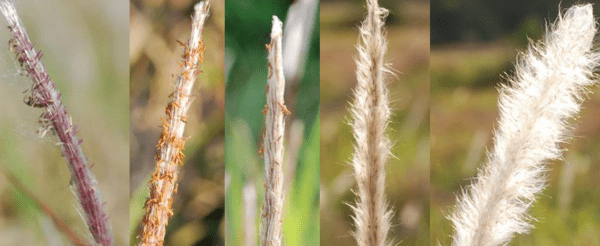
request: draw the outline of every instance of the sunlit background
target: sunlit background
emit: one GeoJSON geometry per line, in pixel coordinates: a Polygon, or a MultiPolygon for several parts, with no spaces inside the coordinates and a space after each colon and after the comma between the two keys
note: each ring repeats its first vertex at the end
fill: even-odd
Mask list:
{"type": "MultiPolygon", "coordinates": [[[[129,240],[128,208],[129,194],[127,189],[129,178],[129,119],[128,70],[127,66],[128,52],[127,3],[113,0],[81,1],[23,1],[15,1],[16,8],[37,50],[44,51],[42,59],[52,80],[62,93],[63,102],[74,124],[78,125],[78,136],[84,140],[81,146],[97,179],[115,240],[118,245],[126,245],[129,240]]],[[[17,74],[19,68],[7,46],[10,35],[8,28],[0,28],[0,157],[0,245],[69,245],[70,243],[61,231],[49,218],[50,213],[64,221],[67,226],[90,242],[94,241],[77,209],[79,203],[69,188],[70,174],[67,164],[56,145],[57,139],[50,133],[40,140],[37,133],[38,119],[43,110],[25,105],[23,91],[30,88],[31,80],[17,74]],[[30,196],[15,188],[15,182],[10,182],[6,177],[11,173],[34,195],[30,196]],[[33,200],[38,200],[53,211],[49,213],[41,211],[33,200]]],[[[3,15],[0,19],[0,26],[8,26],[3,15]]]]}
{"type": "MultiPolygon", "coordinates": [[[[387,164],[386,194],[394,214],[392,218],[392,229],[389,235],[391,242],[401,245],[429,245],[429,54],[429,1],[411,1],[381,0],[379,4],[391,11],[386,21],[389,44],[387,59],[396,75],[389,80],[390,104],[393,113],[389,127],[388,135],[393,143],[392,153],[394,157],[390,158],[387,164]]],[[[355,46],[358,39],[358,26],[366,14],[365,1],[321,1],[321,8],[321,149],[321,190],[320,195],[321,207],[321,245],[357,245],[351,233],[354,229],[348,204],[354,202],[356,197],[352,191],[357,187],[350,162],[353,150],[353,138],[351,128],[348,124],[350,117],[349,104],[352,99],[352,91],[356,84],[355,64],[353,59],[357,53],[355,46]]]]}
{"type": "MultiPolygon", "coordinates": [[[[190,138],[186,141],[184,152],[186,157],[180,171],[179,187],[173,203],[174,216],[170,218],[166,233],[165,245],[223,245],[224,185],[224,131],[223,127],[224,109],[224,1],[212,0],[209,17],[202,32],[205,48],[202,72],[197,78],[193,91],[196,96],[188,112],[189,119],[183,136],[190,138]]],[[[179,0],[141,0],[130,2],[130,52],[131,142],[131,181],[129,186],[131,190],[130,213],[130,227],[131,245],[136,245],[142,219],[145,212],[144,203],[149,194],[147,185],[155,165],[154,155],[161,130],[161,118],[166,117],[165,108],[173,91],[174,75],[180,73],[179,62],[184,51],[177,41],[186,42],[190,37],[193,6],[199,1],[179,0]]]]}
{"type": "MultiPolygon", "coordinates": [[[[432,100],[431,111],[431,220],[432,230],[430,244],[450,245],[453,230],[450,221],[443,217],[452,213],[457,194],[470,183],[477,173],[477,169],[486,159],[486,151],[492,148],[493,129],[497,126],[498,111],[497,106],[498,93],[496,88],[506,81],[500,77],[505,73],[514,73],[513,65],[518,51],[525,51],[528,38],[539,41],[544,30],[544,24],[556,20],[560,4],[562,8],[570,7],[575,1],[544,0],[540,1],[436,1],[431,8],[431,96],[432,100]]],[[[538,221],[533,221],[534,229],[527,235],[517,235],[509,245],[600,245],[600,207],[600,184],[598,180],[600,172],[600,122],[597,115],[600,108],[600,91],[597,86],[590,88],[593,93],[585,101],[578,118],[572,121],[575,130],[568,144],[561,145],[566,149],[564,160],[548,161],[548,185],[530,209],[530,214],[538,221]]],[[[600,14],[598,1],[594,1],[595,17],[600,14]]]]}
{"type": "Polygon", "coordinates": [[[226,2],[226,75],[227,79],[226,92],[226,189],[227,245],[258,245],[261,209],[264,192],[263,180],[264,172],[264,161],[258,151],[262,144],[264,121],[265,89],[268,74],[266,44],[270,43],[270,35],[273,14],[277,16],[284,22],[283,39],[284,70],[286,77],[285,104],[292,114],[285,118],[286,126],[285,136],[284,179],[283,245],[319,245],[319,183],[319,40],[318,1],[310,0],[295,1],[294,5],[290,6],[291,1],[232,0],[226,2]],[[285,37],[299,37],[287,41],[285,37]],[[294,52],[300,56],[293,56],[294,52]],[[290,58],[296,57],[300,60],[290,58]]]}

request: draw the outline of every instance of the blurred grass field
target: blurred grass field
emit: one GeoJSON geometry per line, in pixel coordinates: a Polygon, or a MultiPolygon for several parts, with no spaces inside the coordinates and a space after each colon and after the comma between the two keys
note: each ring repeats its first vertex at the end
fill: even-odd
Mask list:
{"type": "MultiPolygon", "coordinates": [[[[525,51],[528,37],[535,41],[541,37],[545,21],[555,21],[558,4],[546,2],[543,9],[537,8],[528,12],[526,8],[522,9],[521,22],[488,40],[474,38],[475,33],[464,40],[438,43],[431,48],[431,99],[431,221],[432,228],[430,244],[450,245],[453,229],[450,222],[444,217],[452,213],[457,194],[470,183],[477,173],[477,168],[485,161],[486,151],[492,148],[493,129],[497,126],[498,111],[497,107],[498,93],[496,89],[504,81],[501,74],[514,72],[513,64],[516,59],[517,51],[525,51]],[[536,13],[543,12],[543,16],[536,13]]],[[[600,124],[597,113],[600,109],[600,89],[596,86],[591,88],[592,92],[583,104],[578,118],[572,121],[574,128],[573,137],[567,143],[562,145],[565,149],[564,160],[549,161],[548,185],[530,209],[530,214],[537,220],[532,222],[535,227],[528,235],[516,235],[509,245],[600,245],[600,207],[600,184],[597,177],[600,173],[600,124]]],[[[509,16],[496,21],[496,26],[509,26],[509,16]]],[[[565,8],[571,6],[574,1],[562,1],[561,6],[565,8]]],[[[596,17],[600,12],[595,5],[596,17]]]]}
{"type": "MultiPolygon", "coordinates": [[[[96,1],[16,1],[16,8],[37,50],[43,51],[42,61],[45,65],[52,81],[62,93],[63,102],[74,124],[78,125],[78,136],[84,140],[81,146],[92,167],[92,171],[97,179],[115,240],[118,245],[126,245],[129,240],[128,208],[129,194],[127,188],[129,177],[129,165],[128,154],[129,144],[128,71],[126,63],[128,55],[127,44],[128,36],[126,3],[119,1],[100,0],[96,1]]],[[[93,239],[77,209],[79,205],[69,187],[70,172],[53,135],[49,132],[42,140],[37,135],[38,119],[43,110],[25,105],[23,92],[31,86],[31,80],[19,74],[19,67],[7,45],[10,35],[8,28],[1,28],[0,34],[0,104],[2,109],[0,118],[0,245],[71,245],[46,214],[39,211],[32,199],[16,189],[6,178],[5,171],[13,173],[35,197],[48,206],[75,231],[91,243],[93,239]]],[[[3,15],[0,19],[0,26],[7,26],[3,15]]]]}
{"type": "MultiPolygon", "coordinates": [[[[165,237],[165,245],[223,245],[224,183],[224,130],[223,126],[224,114],[224,1],[211,1],[210,15],[205,24],[202,35],[205,47],[204,54],[204,61],[201,67],[202,73],[198,76],[193,90],[196,97],[190,107],[184,137],[189,137],[184,147],[184,164],[179,171],[179,182],[178,191],[173,202],[174,215],[170,218],[165,237]]],[[[144,203],[149,195],[148,182],[156,163],[154,155],[161,130],[161,118],[166,117],[165,108],[173,91],[174,75],[180,73],[179,62],[184,51],[177,41],[186,42],[190,37],[193,6],[199,1],[179,0],[140,0],[130,2],[130,54],[131,140],[130,144],[131,176],[129,187],[131,191],[131,200],[128,207],[130,212],[130,244],[135,246],[144,212],[144,203]]]]}
{"type": "MultiPolygon", "coordinates": [[[[265,103],[265,88],[267,81],[267,55],[265,44],[269,43],[272,19],[274,14],[286,24],[289,2],[274,2],[255,0],[227,1],[226,8],[226,62],[227,70],[225,131],[226,135],[226,195],[227,245],[258,245],[264,189],[263,183],[264,161],[258,151],[261,147],[264,122],[263,110],[265,103]]],[[[284,186],[283,245],[319,245],[319,217],[318,213],[319,191],[319,47],[319,26],[317,22],[309,32],[308,48],[304,71],[299,74],[297,79],[286,79],[285,105],[292,113],[286,118],[284,169],[284,186]]],[[[284,28],[284,37],[288,34],[284,28]]]]}
{"type": "MultiPolygon", "coordinates": [[[[387,23],[387,35],[389,42],[387,59],[397,76],[390,78],[389,84],[392,116],[388,134],[393,144],[392,153],[395,157],[390,158],[387,164],[386,195],[394,213],[392,220],[392,230],[388,236],[393,242],[402,245],[428,245],[429,227],[429,1],[380,1],[380,4],[391,11],[387,23]]],[[[353,152],[352,144],[354,140],[348,123],[350,119],[349,103],[352,99],[352,91],[356,84],[355,65],[353,58],[357,53],[355,46],[358,38],[358,26],[366,14],[363,1],[321,1],[321,8],[321,156],[321,180],[320,236],[322,245],[357,245],[351,234],[353,227],[350,208],[347,204],[355,201],[355,196],[351,191],[356,187],[352,168],[349,164],[353,152]]]]}

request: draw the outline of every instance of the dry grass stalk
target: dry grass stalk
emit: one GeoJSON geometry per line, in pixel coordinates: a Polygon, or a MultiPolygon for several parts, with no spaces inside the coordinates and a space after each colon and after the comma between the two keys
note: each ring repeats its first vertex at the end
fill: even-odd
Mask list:
{"type": "Polygon", "coordinates": [[[5,170],[5,174],[9,182],[22,193],[27,197],[32,200],[41,211],[48,216],[59,230],[64,233],[67,238],[75,245],[80,246],[85,246],[89,245],[74,231],[70,228],[68,224],[63,220],[47,205],[41,200],[30,190],[22,183],[20,181],[11,171],[5,170]]]}
{"type": "Polygon", "coordinates": [[[282,22],[274,15],[271,34],[271,42],[267,45],[268,55],[268,81],[266,89],[266,103],[264,111],[265,117],[264,148],[265,174],[264,178],[265,194],[262,209],[262,223],[260,232],[261,236],[261,245],[266,246],[281,246],[283,199],[284,199],[283,188],[283,172],[282,168],[284,153],[284,114],[290,114],[284,104],[284,100],[285,82],[283,70],[282,47],[282,22]]]}
{"type": "Polygon", "coordinates": [[[138,245],[163,245],[168,220],[173,214],[172,208],[173,196],[177,191],[178,168],[183,164],[183,151],[185,139],[183,134],[187,119],[187,112],[191,103],[192,90],[196,77],[200,72],[199,65],[203,60],[204,45],[201,39],[201,35],[204,23],[209,14],[209,4],[206,0],[195,5],[195,11],[192,21],[192,28],[191,37],[187,44],[180,43],[185,47],[183,58],[181,75],[177,79],[171,101],[166,108],[167,119],[162,122],[163,131],[157,145],[156,167],[150,182],[150,198],[145,202],[146,212],[140,234],[141,240],[138,245]]]}
{"type": "Polygon", "coordinates": [[[385,164],[390,154],[390,142],[385,133],[390,115],[390,110],[388,104],[386,79],[390,73],[385,64],[385,56],[387,48],[387,42],[385,38],[384,20],[388,13],[386,9],[379,7],[377,0],[366,0],[368,13],[359,30],[358,55],[356,59],[357,69],[356,73],[358,82],[354,92],[354,101],[352,105],[353,122],[351,123],[355,140],[354,153],[352,164],[358,186],[356,193],[358,197],[356,204],[350,206],[354,213],[353,218],[355,226],[354,236],[359,246],[382,246],[388,244],[387,237],[390,226],[391,211],[388,207],[384,194],[385,180],[385,164]]]}
{"type": "Polygon", "coordinates": [[[530,223],[531,217],[526,213],[546,184],[545,178],[547,169],[545,163],[549,160],[561,158],[563,149],[558,145],[568,138],[568,121],[578,113],[586,87],[595,83],[593,72],[600,60],[600,54],[593,47],[593,40],[597,30],[591,4],[574,6],[567,10],[555,23],[550,25],[543,41],[531,44],[527,52],[521,54],[516,64],[516,74],[508,79],[509,84],[500,88],[499,106],[500,110],[499,121],[494,140],[494,148],[489,155],[487,163],[480,169],[476,179],[458,200],[457,210],[450,217],[455,228],[452,244],[458,246],[483,245],[507,245],[515,233],[522,234],[527,233],[533,227],[530,223]]]}
{"type": "Polygon", "coordinates": [[[26,30],[18,16],[13,4],[8,1],[1,1],[0,10],[6,18],[9,24],[9,28],[13,35],[9,42],[9,48],[15,52],[17,60],[25,73],[33,82],[30,90],[31,95],[26,99],[26,103],[32,107],[43,108],[44,112],[39,119],[41,137],[49,130],[58,138],[60,147],[63,155],[67,161],[72,177],[72,187],[80,202],[87,225],[96,243],[106,246],[114,244],[111,233],[107,215],[103,207],[103,203],[97,187],[97,182],[90,169],[80,146],[82,140],[76,137],[77,128],[71,121],[61,100],[61,95],[56,88],[55,84],[51,82],[45,67],[41,61],[42,53],[35,50],[26,30]]]}

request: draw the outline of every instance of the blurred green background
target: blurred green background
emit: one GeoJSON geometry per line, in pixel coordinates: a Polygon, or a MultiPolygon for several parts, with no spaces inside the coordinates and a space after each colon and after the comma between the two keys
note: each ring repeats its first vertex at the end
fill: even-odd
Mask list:
{"type": "MultiPolygon", "coordinates": [[[[223,245],[224,183],[224,81],[224,1],[211,0],[210,15],[206,22],[202,33],[205,46],[204,61],[201,67],[202,72],[197,78],[193,91],[196,96],[188,112],[189,118],[183,135],[190,138],[186,141],[184,152],[186,157],[180,171],[178,191],[173,202],[174,216],[169,219],[164,245],[223,245]]],[[[186,42],[190,38],[192,9],[198,0],[137,0],[130,3],[130,71],[131,122],[130,163],[131,181],[129,185],[131,191],[130,212],[130,230],[131,246],[136,244],[142,218],[145,212],[144,203],[149,194],[147,185],[156,163],[154,155],[161,130],[161,118],[166,117],[165,108],[173,91],[174,75],[180,73],[179,63],[184,50],[176,41],[186,42]]]]}
{"type": "MultiPolygon", "coordinates": [[[[392,230],[389,235],[392,242],[401,245],[429,245],[429,54],[429,14],[430,6],[429,1],[414,0],[410,1],[380,0],[380,4],[390,10],[390,14],[386,22],[389,45],[387,59],[396,75],[389,80],[390,104],[393,113],[389,127],[388,135],[393,144],[392,153],[394,157],[390,158],[387,164],[386,194],[394,214],[392,218],[392,230]]],[[[321,133],[321,212],[321,245],[357,245],[351,233],[354,229],[348,204],[355,202],[355,196],[352,191],[356,186],[352,168],[349,164],[353,150],[352,144],[354,140],[348,123],[350,120],[349,103],[352,99],[352,91],[356,84],[355,65],[353,58],[358,54],[355,47],[358,36],[358,26],[366,14],[365,1],[321,1],[321,8],[321,133]]]]}
{"type": "MultiPolygon", "coordinates": [[[[264,162],[258,151],[261,145],[264,122],[264,117],[261,113],[265,104],[265,88],[267,80],[267,55],[265,45],[270,42],[272,16],[276,15],[287,25],[288,10],[291,2],[285,1],[235,0],[226,2],[226,102],[225,126],[226,130],[226,191],[227,245],[257,245],[260,223],[260,212],[264,191],[262,178],[264,162]]],[[[319,32],[317,4],[315,10],[307,12],[303,21],[310,21],[313,15],[315,26],[305,22],[291,24],[306,24],[308,28],[303,32],[309,39],[301,43],[307,45],[307,58],[301,71],[297,74],[286,79],[285,105],[293,113],[285,118],[286,123],[284,169],[284,189],[285,193],[283,221],[283,245],[319,245],[319,182],[319,32]]],[[[283,43],[283,49],[292,49],[301,47],[283,43]]],[[[305,4],[311,1],[298,1],[293,4],[305,4]]],[[[291,35],[284,29],[283,36],[291,35]]]]}
{"type": "MultiPolygon", "coordinates": [[[[443,217],[451,214],[461,188],[465,188],[476,174],[479,166],[485,161],[486,151],[492,148],[492,135],[498,116],[497,102],[498,96],[497,87],[506,81],[500,77],[505,71],[509,74],[514,72],[513,64],[516,59],[517,51],[525,51],[528,39],[539,40],[543,33],[545,23],[553,22],[559,13],[559,0],[525,1],[435,1],[432,5],[431,46],[431,157],[431,221],[432,229],[430,244],[450,245],[453,230],[450,221],[443,217]]],[[[517,235],[509,245],[600,245],[600,185],[598,179],[600,172],[600,126],[597,113],[600,109],[600,95],[598,87],[592,87],[592,93],[585,101],[578,118],[572,121],[574,127],[573,138],[562,146],[566,149],[564,160],[548,162],[548,186],[531,208],[530,213],[537,221],[532,222],[535,227],[529,235],[517,235]]],[[[572,6],[576,1],[563,1],[560,5],[563,9],[572,6]]],[[[599,16],[598,1],[594,1],[595,16],[599,16]]]]}
{"type": "MultiPolygon", "coordinates": [[[[126,2],[111,0],[81,1],[24,1],[16,1],[16,8],[36,48],[44,53],[42,59],[52,80],[62,93],[63,102],[74,124],[78,125],[78,136],[85,141],[81,145],[97,179],[117,245],[126,245],[129,240],[128,208],[129,194],[127,189],[129,178],[129,121],[127,69],[129,31],[127,27],[128,7],[126,2]]],[[[57,139],[49,132],[42,140],[37,136],[38,119],[43,110],[30,107],[23,103],[25,89],[31,88],[31,80],[18,74],[19,65],[14,61],[14,54],[6,49],[10,34],[7,28],[1,28],[0,33],[0,101],[1,109],[0,126],[0,245],[70,245],[68,241],[45,214],[39,211],[32,199],[19,191],[6,179],[5,172],[13,173],[35,197],[49,207],[74,230],[89,241],[93,240],[77,208],[79,203],[69,188],[70,172],[58,146],[54,146],[57,139]]],[[[0,25],[6,27],[6,21],[2,15],[0,25]]]]}

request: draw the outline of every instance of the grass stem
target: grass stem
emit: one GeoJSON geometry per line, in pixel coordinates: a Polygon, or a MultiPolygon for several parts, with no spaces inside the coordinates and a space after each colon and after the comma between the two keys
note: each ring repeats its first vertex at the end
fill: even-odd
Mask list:
{"type": "Polygon", "coordinates": [[[204,23],[209,15],[209,3],[205,0],[195,5],[195,12],[192,19],[192,30],[190,40],[184,44],[184,52],[181,73],[177,79],[171,101],[166,108],[167,119],[162,122],[163,131],[157,145],[157,163],[150,182],[150,197],[145,204],[146,212],[140,234],[141,239],[138,245],[163,245],[168,220],[173,214],[172,207],[173,197],[177,190],[178,171],[184,160],[183,150],[186,138],[182,137],[188,117],[187,113],[192,101],[192,90],[196,77],[201,71],[198,66],[203,60],[204,45],[201,38],[204,23]]]}
{"type": "Polygon", "coordinates": [[[283,172],[282,168],[284,153],[284,133],[285,127],[284,114],[290,114],[284,104],[284,100],[285,82],[283,69],[282,46],[282,22],[274,15],[271,34],[271,42],[267,46],[268,52],[268,80],[266,90],[266,103],[264,112],[265,116],[264,148],[265,174],[264,178],[265,194],[262,208],[261,243],[262,246],[281,246],[283,201],[284,197],[283,190],[283,172]]]}

